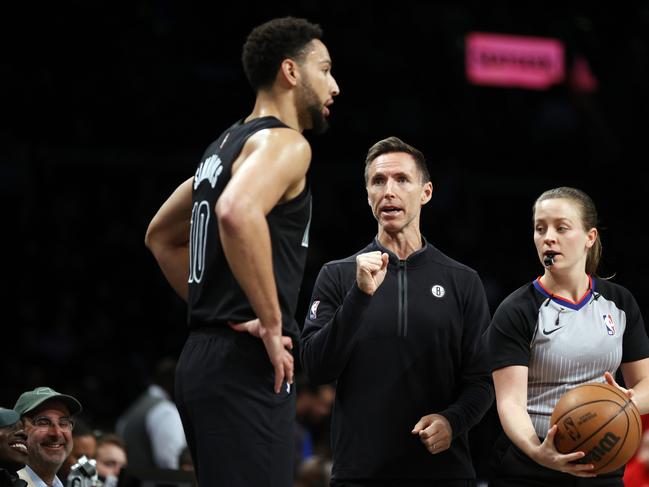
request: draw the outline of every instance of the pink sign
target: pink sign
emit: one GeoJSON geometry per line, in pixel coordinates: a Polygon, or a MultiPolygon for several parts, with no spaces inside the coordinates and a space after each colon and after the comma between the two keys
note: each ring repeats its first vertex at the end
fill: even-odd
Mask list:
{"type": "Polygon", "coordinates": [[[508,87],[518,87],[534,89],[546,89],[552,85],[562,82],[564,78],[564,46],[559,40],[547,38],[480,33],[471,33],[466,36],[465,42],[466,48],[466,67],[467,79],[474,84],[508,87]]]}

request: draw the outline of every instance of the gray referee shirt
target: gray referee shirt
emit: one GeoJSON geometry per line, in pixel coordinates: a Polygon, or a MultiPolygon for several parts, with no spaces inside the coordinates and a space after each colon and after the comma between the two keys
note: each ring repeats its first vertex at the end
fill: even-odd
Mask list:
{"type": "Polygon", "coordinates": [[[591,279],[589,289],[577,303],[549,293],[537,280],[520,288],[503,301],[496,312],[487,333],[487,340],[492,371],[512,365],[528,366],[528,388],[527,409],[537,434],[541,438],[546,437],[552,412],[560,397],[570,389],[588,382],[604,382],[604,372],[615,374],[621,362],[630,362],[649,357],[649,344],[642,317],[635,300],[628,290],[616,284],[601,280],[591,279]]]}

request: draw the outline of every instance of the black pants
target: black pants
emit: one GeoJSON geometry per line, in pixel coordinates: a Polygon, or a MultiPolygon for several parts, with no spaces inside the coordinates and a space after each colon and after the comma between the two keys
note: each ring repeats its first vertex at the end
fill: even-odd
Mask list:
{"type": "Polygon", "coordinates": [[[207,331],[191,332],[179,359],[176,374],[176,400],[193,460],[199,485],[207,487],[291,487],[293,482],[295,395],[293,388],[284,383],[279,395],[274,393],[274,371],[260,339],[224,327],[207,331]]]}
{"type": "Polygon", "coordinates": [[[414,480],[402,480],[397,479],[393,480],[378,480],[374,481],[366,480],[353,480],[349,481],[339,480],[331,480],[330,487],[475,487],[477,481],[470,479],[446,479],[414,480]]]}
{"type": "Polygon", "coordinates": [[[489,487],[624,487],[622,478],[624,469],[622,468],[613,472],[590,478],[581,478],[541,466],[530,458],[510,441],[503,432],[496,443],[491,460],[491,467],[492,475],[489,481],[489,487]]]}

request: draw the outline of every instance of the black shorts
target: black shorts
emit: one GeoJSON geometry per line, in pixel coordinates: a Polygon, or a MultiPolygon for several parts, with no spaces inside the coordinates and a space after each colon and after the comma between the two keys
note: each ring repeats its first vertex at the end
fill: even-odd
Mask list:
{"type": "Polygon", "coordinates": [[[258,487],[291,487],[293,483],[295,396],[293,388],[284,383],[279,394],[274,393],[274,371],[261,340],[246,333],[234,332],[229,326],[191,333],[180,356],[176,372],[176,400],[193,460],[199,486],[258,487]]]}
{"type": "Polygon", "coordinates": [[[624,487],[622,478],[624,470],[623,468],[607,474],[591,478],[582,478],[547,468],[538,464],[512,443],[507,436],[503,433],[496,442],[491,460],[491,477],[489,481],[489,487],[602,487],[624,487]]]}

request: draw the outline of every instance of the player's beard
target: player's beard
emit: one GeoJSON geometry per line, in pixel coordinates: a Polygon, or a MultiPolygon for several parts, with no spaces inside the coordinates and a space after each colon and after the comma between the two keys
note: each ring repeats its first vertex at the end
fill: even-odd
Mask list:
{"type": "Polygon", "coordinates": [[[324,133],[328,128],[328,123],[326,118],[322,112],[322,104],[320,103],[317,95],[309,82],[306,80],[298,94],[298,117],[301,126],[312,131],[317,134],[324,133]]]}

